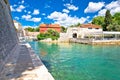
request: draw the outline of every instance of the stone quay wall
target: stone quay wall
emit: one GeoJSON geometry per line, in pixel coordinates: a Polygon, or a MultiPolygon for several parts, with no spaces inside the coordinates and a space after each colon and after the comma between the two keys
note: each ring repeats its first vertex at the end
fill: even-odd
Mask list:
{"type": "Polygon", "coordinates": [[[10,6],[8,0],[0,0],[0,71],[2,67],[2,64],[4,64],[5,60],[9,54],[10,54],[12,50],[18,42],[18,39],[17,34],[14,27],[13,21],[11,15],[10,6]]]}

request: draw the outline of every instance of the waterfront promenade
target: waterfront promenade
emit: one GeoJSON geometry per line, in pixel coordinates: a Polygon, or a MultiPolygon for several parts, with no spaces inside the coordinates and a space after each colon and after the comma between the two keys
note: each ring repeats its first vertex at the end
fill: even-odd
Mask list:
{"type": "Polygon", "coordinates": [[[120,45],[120,40],[101,40],[87,39],[82,39],[72,38],[71,40],[70,38],[70,43],[76,43],[85,44],[98,45],[120,45]]]}
{"type": "Polygon", "coordinates": [[[54,79],[50,73],[49,73],[47,69],[39,58],[34,52],[31,48],[31,46],[27,43],[25,44],[19,44],[15,46],[17,47],[13,48],[15,49],[11,51],[11,53],[7,59],[6,58],[5,65],[3,67],[2,71],[0,73],[0,80],[54,80],[54,79]]]}

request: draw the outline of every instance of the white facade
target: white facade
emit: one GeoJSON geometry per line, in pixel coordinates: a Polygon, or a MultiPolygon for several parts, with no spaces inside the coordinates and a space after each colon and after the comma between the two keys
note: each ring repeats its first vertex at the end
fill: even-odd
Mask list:
{"type": "Polygon", "coordinates": [[[102,28],[97,29],[93,28],[89,29],[90,28],[82,28],[78,27],[74,27],[72,28],[68,28],[66,33],[64,34],[66,37],[67,38],[85,38],[87,36],[93,36],[98,35],[103,33],[103,32],[102,28]]]}
{"type": "Polygon", "coordinates": [[[14,21],[14,25],[16,29],[18,37],[24,37],[25,36],[25,32],[21,25],[21,24],[16,21],[14,21]]]}

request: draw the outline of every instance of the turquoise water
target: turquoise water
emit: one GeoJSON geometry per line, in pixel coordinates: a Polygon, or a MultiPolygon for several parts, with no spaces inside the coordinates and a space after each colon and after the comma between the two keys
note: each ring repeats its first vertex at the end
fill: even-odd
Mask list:
{"type": "Polygon", "coordinates": [[[90,45],[76,44],[72,43],[72,44],[65,43],[57,44],[44,43],[36,42],[30,42],[30,43],[32,47],[38,55],[39,55],[43,62],[55,79],[56,80],[120,80],[120,46],[94,46],[90,45]]]}

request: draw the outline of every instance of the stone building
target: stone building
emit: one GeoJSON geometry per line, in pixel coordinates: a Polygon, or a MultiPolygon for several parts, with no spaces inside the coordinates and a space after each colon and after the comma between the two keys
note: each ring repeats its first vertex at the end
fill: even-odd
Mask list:
{"type": "Polygon", "coordinates": [[[96,36],[103,33],[103,31],[101,27],[101,26],[96,25],[92,24],[82,24],[82,25],[78,27],[68,28],[66,35],[67,34],[69,38],[85,38],[89,36],[96,36]]]}
{"type": "Polygon", "coordinates": [[[13,20],[15,27],[18,37],[24,37],[25,36],[25,32],[24,29],[23,29],[21,24],[15,20],[13,20]]]}
{"type": "Polygon", "coordinates": [[[96,37],[101,35],[102,33],[103,35],[103,31],[101,27],[101,26],[96,25],[92,24],[83,24],[80,26],[74,27],[70,27],[68,28],[66,33],[60,33],[60,37],[59,40],[62,41],[69,41],[69,39],[74,38],[84,38],[82,39],[87,38],[88,38],[92,36],[92,37],[96,37]]]}
{"type": "Polygon", "coordinates": [[[8,0],[0,0],[0,72],[2,68],[2,63],[3,65],[6,58],[11,52],[12,49],[16,46],[18,42],[18,38],[14,27],[13,21],[11,17],[10,7],[8,6],[10,6],[8,2],[8,0]]]}

